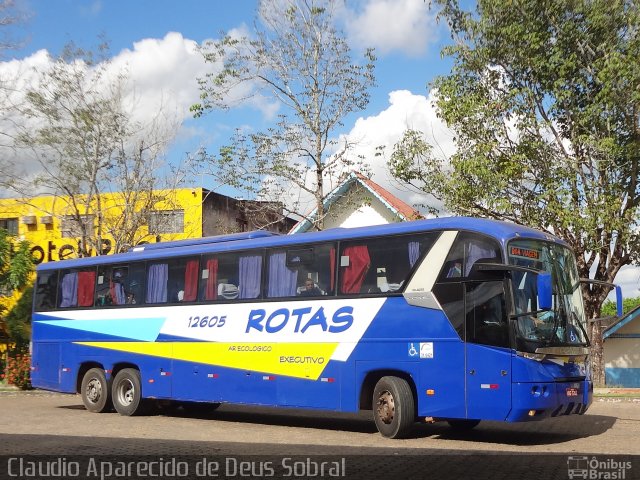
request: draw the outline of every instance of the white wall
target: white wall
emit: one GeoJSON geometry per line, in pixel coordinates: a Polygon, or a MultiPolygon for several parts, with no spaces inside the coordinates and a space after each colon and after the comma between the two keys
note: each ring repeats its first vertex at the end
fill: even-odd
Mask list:
{"type": "MultiPolygon", "coordinates": [[[[640,368],[640,338],[607,338],[604,344],[605,368],[640,368]]],[[[616,331],[617,334],[640,334],[640,318],[637,317],[616,331]]]]}
{"type": "Polygon", "coordinates": [[[358,189],[352,187],[348,194],[337,200],[331,207],[330,213],[325,221],[325,228],[332,228],[339,227],[350,228],[374,225],[379,225],[398,222],[399,220],[385,205],[362,186],[358,185],[358,189]]]}

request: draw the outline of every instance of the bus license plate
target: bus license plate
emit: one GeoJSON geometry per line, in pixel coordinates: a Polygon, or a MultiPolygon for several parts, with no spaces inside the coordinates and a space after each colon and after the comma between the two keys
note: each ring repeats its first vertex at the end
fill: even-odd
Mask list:
{"type": "Polygon", "coordinates": [[[574,397],[578,396],[579,392],[580,391],[576,388],[567,388],[566,391],[566,395],[569,397],[574,397]]]}

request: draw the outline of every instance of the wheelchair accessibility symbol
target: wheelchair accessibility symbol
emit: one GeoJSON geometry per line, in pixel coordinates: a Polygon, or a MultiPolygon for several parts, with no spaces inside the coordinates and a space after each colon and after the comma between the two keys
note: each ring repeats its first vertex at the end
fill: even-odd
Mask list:
{"type": "Polygon", "coordinates": [[[431,359],[434,358],[434,348],[432,342],[424,342],[416,343],[418,342],[408,343],[408,356],[411,358],[431,359]]]}

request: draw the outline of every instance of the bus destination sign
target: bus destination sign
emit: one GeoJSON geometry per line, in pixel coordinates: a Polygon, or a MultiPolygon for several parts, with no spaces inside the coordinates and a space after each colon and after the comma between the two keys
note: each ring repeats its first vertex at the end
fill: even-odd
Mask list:
{"type": "Polygon", "coordinates": [[[535,260],[540,260],[540,250],[530,249],[515,246],[510,246],[510,256],[515,257],[520,257],[535,260]]]}

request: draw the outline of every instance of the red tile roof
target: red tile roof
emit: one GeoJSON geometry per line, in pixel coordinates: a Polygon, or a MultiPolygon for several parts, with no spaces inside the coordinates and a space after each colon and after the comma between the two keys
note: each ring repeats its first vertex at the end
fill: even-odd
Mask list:
{"type": "Polygon", "coordinates": [[[392,194],[388,191],[359,172],[355,172],[355,174],[360,181],[368,186],[368,188],[378,195],[407,220],[414,220],[423,218],[422,214],[409,205],[392,194]]]}
{"type": "MultiPolygon", "coordinates": [[[[344,182],[337,187],[325,197],[324,204],[330,204],[337,200],[335,193],[355,182],[359,182],[380,200],[403,220],[414,220],[423,218],[422,214],[364,175],[359,172],[353,172],[346,178],[344,182]]],[[[303,219],[296,224],[289,232],[289,234],[296,233],[307,230],[311,224],[309,220],[303,219]]],[[[315,210],[314,208],[307,216],[307,218],[315,216],[315,210]]]]}

